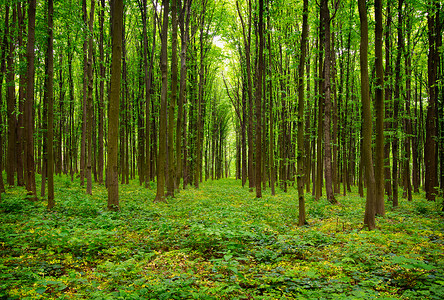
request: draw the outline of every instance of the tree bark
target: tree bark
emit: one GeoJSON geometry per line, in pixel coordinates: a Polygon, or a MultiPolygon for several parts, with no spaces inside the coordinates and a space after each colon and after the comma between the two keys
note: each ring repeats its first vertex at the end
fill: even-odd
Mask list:
{"type": "Polygon", "coordinates": [[[439,51],[437,47],[437,39],[439,38],[437,35],[437,17],[439,20],[439,10],[435,11],[438,2],[434,1],[433,10],[428,12],[427,20],[428,22],[428,39],[429,43],[428,64],[428,86],[429,96],[427,109],[426,128],[426,138],[424,151],[425,177],[425,188],[427,200],[434,201],[437,194],[437,187],[438,183],[437,172],[437,145],[436,141],[437,137],[436,107],[438,86],[437,81],[437,66],[439,54],[439,51]]]}
{"type": "Polygon", "coordinates": [[[304,75],[305,61],[307,49],[308,27],[308,0],[303,0],[303,18],[301,42],[301,51],[298,70],[298,118],[297,141],[297,180],[298,198],[299,212],[298,225],[302,226],[306,224],[305,202],[304,195],[304,176],[303,172],[304,170],[303,166],[304,156],[304,109],[304,75]]]}
{"type": "Polygon", "coordinates": [[[395,68],[395,74],[396,80],[393,103],[393,123],[392,130],[393,128],[392,155],[393,159],[392,180],[393,203],[393,207],[398,207],[398,170],[399,150],[398,129],[399,107],[400,98],[401,70],[401,57],[403,49],[403,45],[402,18],[402,12],[403,0],[399,0],[398,3],[398,49],[395,68]]]}
{"type": "Polygon", "coordinates": [[[168,54],[167,50],[168,34],[168,28],[169,0],[163,0],[163,21],[161,33],[161,69],[162,81],[159,118],[159,147],[157,161],[157,192],[154,201],[159,202],[157,201],[165,202],[165,165],[167,145],[166,134],[167,136],[167,102],[168,80],[168,54]]]}
{"type": "Polygon", "coordinates": [[[119,205],[118,182],[118,168],[117,164],[118,150],[119,114],[120,87],[121,65],[122,43],[123,19],[123,0],[112,0],[112,6],[111,11],[112,17],[112,54],[111,77],[108,118],[108,152],[107,175],[108,197],[108,209],[116,211],[120,209],[119,205]]]}
{"type": "Polygon", "coordinates": [[[261,198],[262,196],[262,154],[262,110],[262,80],[264,59],[263,58],[264,39],[263,28],[263,0],[259,0],[259,10],[258,33],[259,37],[258,68],[258,73],[256,77],[256,106],[255,104],[256,112],[256,170],[255,174],[256,192],[256,198],[261,198]]]}
{"type": "Polygon", "coordinates": [[[25,121],[24,119],[26,136],[25,135],[26,143],[26,188],[31,199],[37,200],[34,164],[34,142],[33,138],[34,130],[33,114],[34,96],[34,81],[35,73],[34,60],[35,54],[34,50],[35,42],[35,32],[36,10],[36,0],[29,0],[28,17],[28,32],[27,55],[27,74],[26,79],[27,83],[25,109],[24,107],[25,121]]]}
{"type": "MultiPolygon", "coordinates": [[[[172,49],[171,66],[171,96],[168,108],[168,139],[167,143],[168,149],[168,171],[167,192],[166,196],[174,197],[174,190],[177,189],[178,184],[176,176],[176,161],[180,160],[180,156],[176,159],[175,155],[174,141],[174,137],[175,121],[175,108],[177,100],[177,86],[178,70],[177,47],[177,33],[178,29],[177,14],[177,0],[172,0],[171,7],[172,31],[172,36],[171,45],[172,49]]],[[[175,135],[179,135],[177,131],[175,135]]]]}
{"type": "MultiPolygon", "coordinates": [[[[86,147],[87,139],[86,141],[87,113],[87,93],[88,83],[87,79],[88,77],[88,56],[88,40],[86,34],[83,37],[83,82],[82,115],[81,139],[80,160],[80,185],[84,186],[85,171],[86,159],[86,147]]],[[[82,0],[83,21],[83,25],[87,28],[88,27],[87,8],[86,0],[82,0]]]]}
{"type": "Polygon", "coordinates": [[[47,86],[48,108],[48,118],[47,147],[47,167],[48,189],[48,203],[47,208],[51,209],[55,206],[54,195],[54,181],[53,177],[54,171],[54,153],[53,149],[54,129],[54,113],[53,106],[54,102],[53,89],[54,68],[53,49],[53,15],[54,11],[53,4],[53,0],[48,0],[48,37],[47,60],[47,67],[48,71],[47,86]]]}
{"type": "Polygon", "coordinates": [[[376,131],[376,145],[375,174],[376,192],[375,213],[382,216],[385,215],[384,196],[384,102],[383,87],[384,83],[383,64],[383,54],[382,50],[383,40],[382,13],[383,5],[381,0],[375,0],[375,19],[376,23],[375,28],[375,57],[376,79],[375,97],[376,131]]]}
{"type": "Polygon", "coordinates": [[[361,95],[363,124],[363,136],[362,149],[361,149],[364,167],[367,189],[366,206],[365,211],[364,224],[371,230],[375,229],[375,197],[376,193],[375,188],[375,180],[372,159],[371,143],[372,133],[372,122],[370,96],[369,88],[368,67],[368,29],[367,12],[365,0],[358,0],[359,13],[361,24],[360,65],[361,65],[361,95]]]}
{"type": "Polygon", "coordinates": [[[104,117],[103,119],[104,94],[105,72],[104,42],[104,18],[105,4],[105,0],[100,0],[101,6],[99,14],[99,29],[100,33],[99,42],[99,55],[100,71],[99,92],[98,115],[98,171],[98,180],[99,184],[103,184],[104,152],[104,142],[103,144],[104,136],[104,117]]]}
{"type": "Polygon", "coordinates": [[[87,154],[86,169],[86,174],[87,184],[86,193],[92,195],[92,139],[93,131],[92,133],[94,115],[93,110],[93,69],[93,27],[94,19],[95,1],[91,1],[90,14],[89,22],[88,26],[89,30],[88,55],[87,68],[87,77],[88,85],[87,104],[86,127],[87,154]]]}
{"type": "Polygon", "coordinates": [[[8,24],[6,31],[9,37],[9,50],[7,60],[6,83],[7,81],[7,109],[8,131],[8,149],[6,169],[8,186],[14,186],[14,181],[16,165],[16,148],[15,150],[16,142],[16,123],[17,121],[15,113],[15,81],[14,54],[16,41],[15,40],[15,36],[16,18],[17,12],[16,8],[13,8],[11,24],[8,24]]]}
{"type": "Polygon", "coordinates": [[[324,52],[323,77],[323,81],[322,88],[324,96],[324,123],[323,121],[324,141],[325,179],[327,200],[331,203],[336,205],[337,201],[334,196],[333,190],[332,165],[331,138],[331,111],[332,107],[331,98],[331,82],[330,78],[331,74],[331,55],[330,42],[331,44],[330,35],[330,14],[328,6],[328,0],[323,0],[321,3],[321,17],[323,24],[324,52]]]}

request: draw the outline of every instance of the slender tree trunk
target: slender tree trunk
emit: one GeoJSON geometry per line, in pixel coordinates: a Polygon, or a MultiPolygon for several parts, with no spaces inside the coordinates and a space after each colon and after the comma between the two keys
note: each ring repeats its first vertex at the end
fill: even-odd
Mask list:
{"type": "Polygon", "coordinates": [[[104,142],[103,144],[104,136],[104,119],[103,117],[104,113],[103,109],[104,103],[104,94],[105,72],[105,68],[104,45],[104,18],[105,4],[105,0],[100,0],[101,6],[99,14],[99,25],[100,29],[99,46],[100,77],[99,86],[99,92],[98,115],[98,178],[99,184],[103,184],[104,155],[104,142]]]}
{"type": "Polygon", "coordinates": [[[304,79],[304,75],[305,61],[307,49],[308,27],[308,0],[303,0],[303,18],[301,42],[301,51],[298,70],[298,113],[297,146],[297,184],[298,194],[299,214],[298,225],[302,226],[306,224],[305,204],[304,195],[304,176],[303,172],[304,150],[304,79]]]}
{"type": "MultiPolygon", "coordinates": [[[[324,161],[322,153],[322,141],[324,134],[323,130],[324,102],[324,95],[323,95],[317,99],[318,105],[317,137],[316,148],[317,157],[316,158],[316,179],[315,184],[316,188],[315,199],[319,200],[322,195],[323,178],[323,171],[324,161]]],[[[320,51],[318,54],[318,58],[319,78],[323,78],[322,71],[323,54],[324,49],[322,41],[323,39],[323,30],[320,30],[320,35],[319,39],[320,43],[320,51]]],[[[322,90],[322,80],[318,80],[317,85],[318,90],[320,95],[322,90]]]]}
{"type": "MultiPolygon", "coordinates": [[[[172,40],[171,45],[172,49],[171,66],[171,96],[169,105],[168,118],[168,143],[167,141],[168,149],[168,171],[167,192],[166,196],[174,197],[174,190],[177,189],[178,184],[176,176],[176,161],[180,160],[180,156],[175,158],[174,140],[174,136],[175,120],[175,108],[177,100],[177,86],[178,70],[177,47],[177,33],[178,29],[177,14],[177,0],[172,0],[171,7],[172,29],[172,40]]],[[[178,135],[178,132],[175,133],[178,135]]]]}
{"type": "Polygon", "coordinates": [[[185,0],[179,16],[179,24],[181,35],[180,69],[179,97],[178,100],[178,114],[176,132],[176,158],[177,168],[176,179],[179,186],[180,178],[183,178],[183,185],[185,188],[185,171],[187,163],[185,156],[185,147],[181,146],[186,142],[186,133],[185,135],[186,128],[182,128],[184,123],[186,125],[186,113],[184,110],[185,95],[186,89],[187,69],[186,58],[189,36],[189,28],[191,4],[191,0],[185,0]],[[183,153],[183,159],[182,156],[182,151],[183,153]]]}
{"type": "MultiPolygon", "coordinates": [[[[145,130],[146,134],[145,157],[145,164],[146,168],[145,179],[145,187],[150,188],[150,184],[152,171],[151,164],[151,159],[152,155],[151,150],[151,122],[152,122],[150,109],[151,105],[151,101],[150,97],[151,91],[152,77],[154,61],[154,55],[156,44],[156,29],[157,27],[155,18],[153,18],[153,32],[152,37],[153,37],[149,68],[148,65],[148,53],[147,24],[147,1],[143,0],[143,14],[145,17],[143,24],[144,57],[145,88],[145,97],[146,105],[145,118],[146,126],[145,130]]],[[[155,15],[155,8],[153,8],[154,12],[155,15]]]]}
{"type": "Polygon", "coordinates": [[[89,34],[88,51],[87,72],[88,90],[87,99],[86,132],[87,149],[86,174],[87,184],[86,193],[92,195],[92,142],[93,115],[93,65],[93,27],[94,19],[95,1],[91,1],[90,13],[89,24],[89,34]]]}
{"type": "Polygon", "coordinates": [[[168,74],[168,54],[167,50],[168,34],[168,28],[169,0],[163,0],[163,20],[161,36],[161,70],[162,80],[161,97],[159,119],[159,147],[157,161],[157,192],[154,201],[165,201],[165,193],[164,189],[165,183],[165,167],[166,153],[167,115],[167,102],[168,80],[167,76],[168,74]]]}
{"type": "Polygon", "coordinates": [[[399,107],[400,98],[401,70],[401,57],[403,49],[403,45],[402,20],[402,12],[403,0],[399,0],[398,3],[398,51],[396,60],[395,71],[396,81],[394,95],[393,125],[393,137],[392,155],[393,159],[392,180],[393,202],[393,207],[398,207],[398,164],[399,156],[398,152],[399,146],[399,142],[397,134],[398,129],[399,107]]]}
{"type": "Polygon", "coordinates": [[[361,150],[365,171],[367,190],[366,206],[365,211],[364,223],[368,228],[370,230],[375,229],[375,199],[376,191],[371,149],[372,123],[371,108],[369,87],[368,68],[368,29],[367,12],[365,0],[358,0],[358,5],[361,24],[361,37],[360,54],[361,76],[361,94],[363,122],[363,141],[361,150]]]}
{"type": "Polygon", "coordinates": [[[375,98],[376,130],[375,180],[376,186],[375,213],[379,215],[385,215],[384,196],[384,104],[383,85],[384,81],[383,66],[383,54],[382,50],[383,40],[382,13],[383,7],[382,0],[375,0],[375,18],[376,22],[375,29],[375,56],[376,78],[375,98]]]}
{"type": "MultiPolygon", "coordinates": [[[[87,112],[87,104],[88,72],[87,70],[88,66],[88,42],[86,34],[83,38],[83,82],[82,115],[82,126],[81,135],[80,172],[80,185],[84,186],[85,171],[86,157],[86,142],[87,112]]],[[[83,22],[85,27],[89,26],[88,25],[87,8],[86,0],[82,0],[83,22]]]]}
{"type": "MultiPolygon", "coordinates": [[[[16,102],[15,95],[15,81],[14,54],[16,41],[15,40],[15,32],[17,13],[16,8],[13,8],[12,19],[6,30],[9,37],[9,51],[7,61],[6,81],[7,83],[7,108],[8,130],[8,149],[6,169],[7,181],[8,185],[12,186],[14,185],[14,181],[16,165],[16,126],[15,103],[16,102]]],[[[9,5],[6,9],[9,10],[9,5]]]]}
{"type": "MultiPolygon", "coordinates": [[[[19,111],[17,127],[17,182],[18,186],[24,186],[25,184],[24,172],[26,160],[24,157],[24,139],[25,135],[24,130],[24,112],[26,85],[26,76],[25,72],[21,71],[20,73],[19,86],[19,111]]],[[[23,35],[25,31],[25,22],[26,5],[21,6],[21,2],[17,2],[18,20],[18,45],[19,49],[23,49],[23,35]]],[[[25,53],[21,50],[19,57],[21,63],[26,64],[26,58],[25,53]]]]}
{"type": "MultiPolygon", "coordinates": [[[[386,64],[385,67],[385,101],[387,105],[385,105],[385,110],[386,118],[391,119],[392,111],[391,107],[392,99],[392,87],[391,83],[392,81],[391,58],[391,39],[390,41],[391,33],[391,5],[390,1],[387,1],[387,18],[386,22],[385,45],[386,52],[385,59],[386,64]]],[[[391,174],[390,169],[390,149],[391,139],[386,139],[384,146],[384,164],[385,192],[388,197],[389,201],[393,201],[392,194],[391,174]]],[[[385,128],[387,132],[392,131],[393,123],[392,121],[386,121],[385,128]]]]}
{"type": "MultiPolygon", "coordinates": [[[[3,107],[3,82],[4,76],[6,69],[5,57],[6,53],[7,39],[8,38],[7,31],[9,20],[9,10],[8,5],[5,10],[5,23],[3,35],[3,39],[1,40],[0,49],[0,107],[3,107]]],[[[3,129],[0,132],[0,202],[1,200],[1,193],[5,192],[4,182],[3,177],[3,129]]],[[[0,112],[0,124],[4,125],[3,124],[3,118],[0,112]]]]}
{"type": "Polygon", "coordinates": [[[48,0],[48,37],[47,60],[48,76],[47,80],[47,84],[48,108],[48,121],[47,144],[48,145],[47,152],[48,157],[47,164],[48,192],[48,203],[47,208],[51,209],[55,206],[54,195],[54,182],[53,178],[54,168],[54,154],[53,150],[54,128],[54,114],[53,105],[54,101],[53,90],[54,66],[53,51],[53,11],[54,13],[53,4],[53,0],[48,0]]]}
{"type": "Polygon", "coordinates": [[[118,182],[118,168],[117,164],[118,150],[119,113],[120,86],[121,66],[122,42],[123,20],[123,0],[113,0],[111,4],[112,34],[112,53],[111,78],[108,117],[108,145],[107,168],[108,203],[108,209],[117,211],[120,209],[119,205],[118,182]]]}
{"type": "Polygon", "coordinates": [[[410,165],[411,152],[412,130],[410,105],[411,99],[411,78],[412,74],[411,67],[411,57],[412,53],[410,49],[411,31],[411,18],[407,17],[406,23],[407,43],[407,48],[404,52],[405,60],[406,89],[405,96],[405,112],[404,125],[406,136],[404,142],[404,194],[406,194],[408,201],[412,201],[412,191],[410,165]]]}
{"type": "Polygon", "coordinates": [[[35,42],[35,32],[36,10],[36,0],[29,0],[28,17],[28,32],[27,55],[27,74],[26,78],[27,84],[25,110],[24,108],[25,121],[24,119],[26,136],[25,135],[26,143],[26,188],[31,199],[37,199],[36,188],[34,165],[34,142],[33,138],[34,130],[33,114],[34,96],[34,79],[35,75],[34,60],[35,54],[34,50],[35,42]]]}
{"type": "Polygon", "coordinates": [[[437,187],[438,183],[437,174],[437,145],[436,141],[437,137],[437,125],[436,107],[438,86],[437,81],[437,66],[439,54],[439,51],[437,47],[437,40],[439,37],[435,34],[438,32],[437,25],[439,18],[439,11],[437,8],[438,2],[434,1],[433,10],[437,10],[435,15],[435,11],[430,11],[427,16],[428,26],[429,54],[428,52],[428,87],[429,95],[427,111],[426,126],[426,138],[424,151],[425,177],[425,188],[427,201],[434,201],[437,194],[437,187]]]}
{"type": "Polygon", "coordinates": [[[262,110],[262,80],[264,59],[263,58],[264,39],[263,28],[263,0],[259,0],[259,15],[258,30],[259,38],[258,69],[258,73],[256,77],[257,82],[256,85],[256,124],[256,171],[255,175],[256,175],[255,181],[256,185],[256,197],[261,199],[262,195],[262,156],[262,113],[261,108],[262,110]]]}
{"type": "MultiPolygon", "coordinates": [[[[274,106],[273,90],[272,73],[272,55],[270,54],[272,50],[271,41],[271,26],[269,8],[269,2],[267,2],[267,12],[268,40],[268,60],[268,75],[269,97],[269,116],[270,120],[269,127],[269,157],[270,179],[271,195],[275,196],[275,178],[276,176],[274,152],[275,150],[275,136],[274,132],[275,128],[274,124],[275,124],[273,108],[274,106]]],[[[243,147],[244,147],[246,115],[246,111],[245,107],[246,103],[244,101],[243,106],[243,125],[243,147]]]]}
{"type": "Polygon", "coordinates": [[[327,199],[330,203],[334,204],[338,203],[334,196],[333,189],[332,166],[331,137],[331,111],[332,107],[331,98],[331,82],[330,78],[331,74],[331,70],[330,27],[330,14],[328,6],[328,0],[323,0],[321,3],[321,18],[323,22],[324,30],[323,39],[324,37],[324,52],[323,77],[323,84],[322,88],[324,96],[324,120],[323,129],[324,133],[325,177],[327,199]]]}

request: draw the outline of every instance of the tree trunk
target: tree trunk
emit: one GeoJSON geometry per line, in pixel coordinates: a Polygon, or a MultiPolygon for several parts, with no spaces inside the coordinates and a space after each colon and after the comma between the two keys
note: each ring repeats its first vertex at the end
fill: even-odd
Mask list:
{"type": "Polygon", "coordinates": [[[333,190],[332,163],[331,140],[331,111],[332,107],[331,98],[331,81],[330,83],[331,70],[330,27],[330,14],[328,6],[328,0],[323,0],[321,3],[321,19],[323,23],[324,53],[323,76],[323,82],[322,89],[324,96],[324,120],[323,124],[324,138],[325,179],[327,199],[330,203],[334,204],[338,203],[334,196],[333,190]]]}
{"type": "Polygon", "coordinates": [[[47,147],[47,167],[48,189],[48,203],[47,208],[51,209],[55,206],[54,195],[54,181],[53,177],[54,169],[54,154],[53,150],[54,128],[54,116],[53,105],[54,101],[53,90],[54,66],[53,51],[53,11],[54,13],[53,4],[53,0],[48,0],[48,37],[47,60],[47,67],[48,71],[47,86],[48,107],[47,108],[48,118],[47,147]]]}
{"type": "Polygon", "coordinates": [[[436,9],[436,16],[434,11],[430,11],[427,16],[428,26],[429,54],[428,52],[428,87],[429,95],[427,111],[426,126],[426,138],[424,151],[425,177],[425,188],[427,200],[434,201],[437,194],[438,177],[437,179],[437,145],[436,141],[437,137],[437,124],[436,109],[438,85],[437,80],[437,68],[439,53],[437,46],[437,40],[439,37],[437,34],[438,30],[437,25],[439,18],[439,9],[437,8],[438,2],[435,1],[434,10],[436,9]]]}
{"type": "Polygon", "coordinates": [[[297,180],[298,198],[299,212],[298,225],[302,226],[306,224],[305,204],[304,195],[304,176],[303,172],[304,150],[304,83],[304,75],[305,61],[307,49],[308,27],[308,0],[303,0],[303,18],[301,42],[301,51],[298,70],[298,118],[297,141],[297,180]]]}
{"type": "MultiPolygon", "coordinates": [[[[26,85],[26,75],[24,71],[20,72],[19,87],[19,111],[17,127],[17,182],[18,186],[24,186],[25,184],[24,172],[26,160],[24,156],[24,140],[25,136],[24,129],[24,112],[26,85]]],[[[23,35],[25,31],[25,22],[26,5],[21,6],[21,2],[17,2],[18,20],[18,45],[19,49],[23,49],[23,35]]],[[[25,53],[21,50],[19,57],[21,64],[26,65],[26,60],[25,53]]]]}
{"type": "MultiPolygon", "coordinates": [[[[172,29],[172,40],[171,45],[172,49],[171,66],[171,96],[168,108],[168,139],[167,143],[168,149],[168,169],[167,192],[166,196],[174,197],[174,190],[177,189],[178,184],[176,176],[176,161],[180,160],[180,156],[175,159],[174,137],[175,121],[175,108],[177,100],[177,86],[178,70],[177,47],[177,32],[178,28],[177,15],[177,0],[172,0],[171,7],[172,29]]],[[[175,135],[179,135],[177,131],[175,135]]]]}
{"type": "Polygon", "coordinates": [[[394,94],[393,125],[392,127],[393,131],[393,137],[392,155],[393,159],[392,180],[393,202],[393,207],[398,207],[398,163],[399,153],[398,155],[399,143],[397,133],[398,129],[399,107],[400,98],[401,70],[401,57],[403,49],[403,45],[402,20],[402,12],[403,0],[399,0],[398,3],[398,49],[395,68],[395,73],[396,81],[394,94]]]}
{"type": "Polygon", "coordinates": [[[367,189],[366,205],[365,212],[364,223],[368,228],[370,230],[375,229],[375,197],[376,193],[375,188],[375,180],[372,159],[371,143],[372,133],[372,122],[370,96],[369,88],[368,67],[368,29],[367,12],[365,0],[358,0],[359,13],[361,24],[360,64],[361,66],[361,97],[362,105],[363,127],[363,136],[362,149],[361,149],[364,167],[367,189]]]}
{"type": "Polygon", "coordinates": [[[26,188],[31,199],[37,199],[34,165],[34,142],[33,138],[34,130],[33,114],[34,96],[34,79],[35,75],[34,60],[35,54],[34,50],[35,42],[35,32],[36,10],[36,0],[29,0],[28,17],[28,32],[27,55],[27,74],[26,78],[27,84],[25,108],[24,109],[25,121],[24,119],[26,136],[25,135],[26,144],[26,188]]]}
{"type": "MultiPolygon", "coordinates": [[[[82,110],[82,123],[81,135],[80,172],[80,185],[84,186],[85,171],[86,157],[86,147],[87,139],[86,141],[87,121],[87,106],[88,70],[88,40],[86,34],[83,38],[83,87],[82,110]]],[[[82,0],[83,23],[86,28],[88,25],[87,11],[87,7],[86,0],[82,0]]]]}
{"type": "Polygon", "coordinates": [[[168,34],[168,28],[169,0],[163,0],[163,20],[161,36],[161,68],[162,82],[159,119],[159,147],[157,161],[157,192],[154,201],[165,201],[165,167],[167,140],[166,141],[167,127],[167,109],[168,73],[168,54],[167,50],[168,34]]]}
{"type": "MultiPolygon", "coordinates": [[[[3,107],[3,94],[2,92],[4,75],[6,70],[5,55],[6,54],[7,38],[8,38],[7,31],[9,20],[9,10],[8,5],[5,10],[5,23],[3,35],[3,39],[1,40],[0,49],[0,107],[3,107]]],[[[0,132],[0,171],[1,169],[0,176],[0,202],[1,200],[1,193],[5,192],[3,177],[3,129],[0,132]]],[[[0,124],[3,124],[3,118],[1,113],[0,116],[0,124]]]]}
{"type": "MultiPolygon", "coordinates": [[[[386,63],[385,68],[385,101],[388,105],[385,105],[385,114],[388,119],[391,119],[392,111],[391,107],[392,99],[392,87],[391,83],[392,79],[391,62],[391,39],[390,41],[391,33],[391,5],[389,1],[387,3],[387,13],[385,41],[385,47],[386,51],[385,60],[386,63]]],[[[387,138],[384,145],[384,164],[385,192],[388,197],[389,201],[392,201],[392,186],[391,182],[390,161],[390,146],[391,140],[387,138]]],[[[386,121],[385,128],[386,132],[390,132],[393,126],[391,121],[386,121]]]]}
{"type": "Polygon", "coordinates": [[[93,115],[94,117],[93,108],[93,70],[92,72],[93,66],[93,25],[94,19],[95,1],[91,1],[90,15],[89,24],[89,37],[87,71],[88,90],[87,101],[86,130],[87,150],[86,172],[87,186],[86,193],[92,195],[92,141],[93,115]]]}
{"type": "Polygon", "coordinates": [[[262,198],[262,156],[261,158],[262,152],[262,110],[262,86],[263,66],[264,62],[263,55],[264,42],[263,25],[263,0],[259,0],[259,16],[258,29],[259,39],[258,68],[258,73],[256,77],[257,82],[256,83],[256,122],[256,170],[255,174],[256,176],[255,180],[256,186],[256,198],[262,198]]]}
{"type": "Polygon", "coordinates": [[[15,150],[16,142],[16,116],[14,112],[15,110],[15,83],[14,54],[16,41],[15,40],[15,32],[17,10],[13,7],[12,21],[8,25],[6,31],[9,37],[9,51],[7,59],[7,69],[6,73],[7,91],[7,109],[8,131],[8,149],[6,169],[8,186],[14,186],[14,181],[16,165],[16,148],[15,150]]]}
{"type": "Polygon", "coordinates": [[[411,60],[412,53],[410,49],[411,32],[412,28],[411,22],[411,18],[407,17],[406,23],[407,43],[406,47],[406,51],[404,51],[405,61],[406,90],[405,95],[405,111],[404,126],[404,130],[406,134],[404,142],[404,195],[406,194],[408,201],[412,201],[412,191],[410,167],[411,149],[412,134],[411,113],[410,105],[411,99],[411,75],[412,77],[411,65],[412,61],[411,60]]]}
{"type": "Polygon", "coordinates": [[[383,87],[384,83],[383,64],[383,55],[382,48],[383,42],[382,11],[383,7],[382,0],[375,0],[375,18],[376,22],[375,29],[375,57],[376,79],[375,97],[376,131],[375,179],[376,189],[375,213],[382,216],[385,215],[384,196],[384,102],[383,87]]]}
{"type": "Polygon", "coordinates": [[[104,146],[103,142],[104,138],[104,120],[103,116],[104,96],[105,70],[104,44],[104,18],[105,4],[105,0],[100,0],[101,6],[99,14],[99,25],[100,29],[99,46],[100,77],[99,84],[99,92],[98,115],[98,178],[99,184],[103,184],[104,152],[104,146]]]}
{"type": "Polygon", "coordinates": [[[122,42],[123,20],[123,0],[113,0],[111,4],[112,34],[112,53],[111,78],[108,117],[108,146],[107,169],[108,203],[108,209],[116,211],[120,209],[119,205],[118,182],[118,168],[117,164],[118,150],[119,114],[120,85],[121,67],[122,42]]]}

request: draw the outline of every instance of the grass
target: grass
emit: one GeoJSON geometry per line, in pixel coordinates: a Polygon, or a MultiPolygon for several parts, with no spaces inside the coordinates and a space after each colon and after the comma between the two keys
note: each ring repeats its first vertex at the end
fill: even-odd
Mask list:
{"type": "Polygon", "coordinates": [[[362,229],[364,200],[355,193],[337,197],[342,205],[331,206],[325,198],[317,201],[306,195],[309,226],[297,227],[297,195],[293,188],[286,194],[279,192],[274,198],[267,189],[262,199],[258,199],[237,181],[229,179],[203,183],[198,191],[192,188],[182,191],[167,203],[153,203],[155,191],[139,187],[135,181],[127,185],[120,185],[121,213],[106,212],[106,189],[102,186],[94,186],[92,196],[88,196],[80,189],[78,181],[72,182],[66,177],[56,177],[56,209],[48,213],[45,201],[31,202],[25,199],[25,190],[20,187],[9,187],[0,204],[0,299],[265,299],[444,299],[444,223],[437,204],[425,201],[423,194],[414,195],[412,203],[402,199],[398,209],[393,210],[390,203],[386,203],[387,215],[377,219],[378,229],[370,232],[362,229]]]}

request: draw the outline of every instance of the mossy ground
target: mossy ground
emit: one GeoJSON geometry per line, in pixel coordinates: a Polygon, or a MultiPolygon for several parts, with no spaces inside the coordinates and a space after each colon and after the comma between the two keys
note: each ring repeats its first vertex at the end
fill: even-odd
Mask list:
{"type": "Polygon", "coordinates": [[[139,187],[136,181],[120,186],[121,213],[106,212],[106,189],[95,184],[92,196],[87,196],[79,186],[78,180],[71,182],[68,177],[56,177],[56,208],[48,213],[45,201],[31,202],[25,199],[25,190],[20,187],[8,188],[0,204],[0,299],[76,299],[300,299],[444,299],[444,224],[439,205],[424,200],[424,194],[415,194],[412,202],[401,199],[399,208],[395,209],[387,202],[387,215],[377,219],[378,230],[368,231],[363,229],[364,200],[355,193],[337,197],[341,205],[331,205],[323,198],[317,201],[306,195],[308,226],[297,227],[297,194],[295,190],[272,197],[269,188],[259,200],[236,180],[230,179],[204,182],[199,190],[192,188],[183,190],[167,203],[153,203],[156,190],[139,187]]]}

